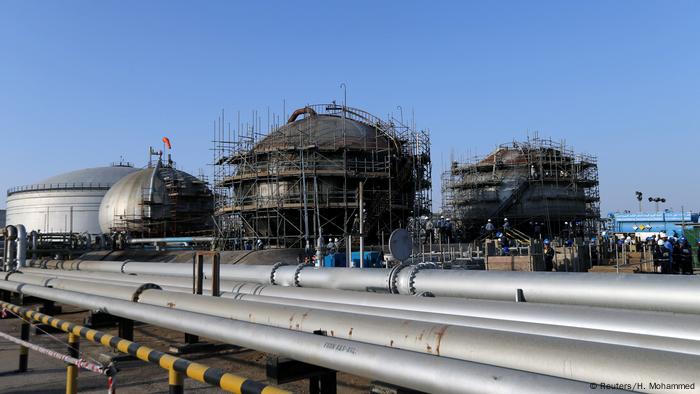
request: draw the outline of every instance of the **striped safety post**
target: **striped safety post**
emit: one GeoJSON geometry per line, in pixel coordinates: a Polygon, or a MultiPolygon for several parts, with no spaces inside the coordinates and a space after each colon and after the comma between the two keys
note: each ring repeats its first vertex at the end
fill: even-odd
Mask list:
{"type": "Polygon", "coordinates": [[[184,378],[182,373],[176,371],[173,369],[169,369],[169,394],[184,394],[184,378]]]}
{"type": "MultiPolygon", "coordinates": [[[[66,394],[77,394],[77,386],[78,366],[71,363],[66,363],[66,394]]],[[[79,351],[79,341],[80,337],[72,333],[68,333],[68,356],[78,359],[80,358],[79,351]]]]}
{"type": "MultiPolygon", "coordinates": [[[[19,372],[26,372],[28,368],[28,355],[29,351],[28,347],[24,346],[20,346],[19,365],[19,372]]],[[[29,342],[30,330],[30,326],[29,322],[23,320],[21,327],[21,333],[20,338],[24,341],[29,342]]]]}
{"type": "Polygon", "coordinates": [[[211,367],[174,356],[116,336],[56,318],[6,302],[0,301],[0,306],[17,314],[48,325],[87,340],[119,351],[133,356],[139,359],[159,366],[169,371],[173,370],[189,378],[218,387],[226,391],[237,394],[289,394],[289,391],[226,372],[219,368],[211,367]]]}

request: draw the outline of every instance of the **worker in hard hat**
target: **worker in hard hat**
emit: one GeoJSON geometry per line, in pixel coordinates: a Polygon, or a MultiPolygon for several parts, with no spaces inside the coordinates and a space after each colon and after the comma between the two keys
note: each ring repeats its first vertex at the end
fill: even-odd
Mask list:
{"type": "Polygon", "coordinates": [[[678,261],[681,274],[686,275],[693,275],[693,265],[692,261],[693,257],[692,252],[692,248],[685,236],[681,236],[678,241],[677,247],[678,251],[678,261]]]}
{"type": "Polygon", "coordinates": [[[486,234],[489,239],[494,232],[495,230],[495,227],[491,219],[488,219],[484,229],[485,229],[486,234]]]}
{"type": "Polygon", "coordinates": [[[327,251],[327,254],[332,255],[334,255],[337,251],[337,246],[333,239],[329,238],[328,239],[328,243],[326,247],[327,251]]]}
{"type": "Polygon", "coordinates": [[[545,271],[550,272],[555,269],[554,264],[555,251],[552,247],[549,239],[544,239],[543,244],[543,255],[545,266],[545,271]]]}
{"type": "Polygon", "coordinates": [[[659,272],[665,274],[671,273],[671,251],[672,247],[667,247],[670,243],[662,238],[658,240],[655,248],[653,257],[654,263],[655,272],[659,272]]]}
{"type": "Polygon", "coordinates": [[[504,218],[503,230],[506,231],[510,230],[511,228],[511,226],[507,218],[504,218]]]}

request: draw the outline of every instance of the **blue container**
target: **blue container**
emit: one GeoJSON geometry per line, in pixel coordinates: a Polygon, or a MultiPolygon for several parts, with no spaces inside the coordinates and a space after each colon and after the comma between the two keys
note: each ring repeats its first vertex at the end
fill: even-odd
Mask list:
{"type": "MultiPolygon", "coordinates": [[[[383,256],[382,252],[374,251],[365,251],[364,254],[364,268],[383,268],[383,256]]],[[[360,267],[360,251],[357,252],[352,252],[352,260],[355,267],[360,267]]]]}
{"type": "Polygon", "coordinates": [[[347,267],[346,260],[346,255],[343,253],[334,253],[336,254],[328,255],[324,256],[323,267],[347,267]]]}

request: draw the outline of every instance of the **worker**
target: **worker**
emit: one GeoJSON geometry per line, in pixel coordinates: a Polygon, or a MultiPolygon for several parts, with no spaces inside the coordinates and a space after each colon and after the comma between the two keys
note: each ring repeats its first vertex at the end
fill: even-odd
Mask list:
{"type": "Polygon", "coordinates": [[[333,242],[334,241],[330,238],[329,237],[327,246],[326,247],[328,256],[329,255],[334,255],[337,251],[337,244],[333,242]]]}
{"type": "Polygon", "coordinates": [[[425,225],[425,233],[426,237],[425,238],[425,242],[429,242],[431,245],[434,241],[433,234],[433,230],[434,226],[432,220],[428,218],[425,225]]]}
{"type": "Polygon", "coordinates": [[[499,239],[501,246],[502,256],[506,256],[510,255],[510,244],[509,240],[505,234],[502,234],[500,238],[499,239]]]}
{"type": "Polygon", "coordinates": [[[551,247],[549,239],[544,239],[543,243],[544,247],[543,253],[545,266],[545,269],[548,273],[555,269],[554,262],[555,252],[553,248],[551,247]]]}
{"type": "Polygon", "coordinates": [[[655,272],[659,272],[663,274],[670,273],[670,268],[671,250],[667,248],[667,242],[662,239],[659,239],[656,246],[654,250],[654,258],[653,256],[655,272]]]}
{"type": "Polygon", "coordinates": [[[504,218],[503,230],[506,231],[510,230],[511,228],[511,226],[507,218],[504,218]]]}
{"type": "Polygon", "coordinates": [[[452,241],[453,229],[453,225],[450,219],[451,218],[446,218],[444,227],[445,239],[446,242],[450,242],[452,241]]]}
{"type": "Polygon", "coordinates": [[[693,275],[693,261],[692,248],[686,238],[683,236],[679,238],[678,245],[678,253],[679,257],[680,273],[684,275],[693,275]]]}
{"type": "Polygon", "coordinates": [[[493,232],[495,231],[495,227],[492,222],[491,219],[488,219],[486,224],[485,226],[485,230],[487,237],[490,237],[493,232]]]}

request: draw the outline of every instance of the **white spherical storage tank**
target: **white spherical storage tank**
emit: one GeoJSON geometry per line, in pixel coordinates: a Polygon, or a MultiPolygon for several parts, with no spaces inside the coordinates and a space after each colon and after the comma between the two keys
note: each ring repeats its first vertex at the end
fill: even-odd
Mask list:
{"type": "Polygon", "coordinates": [[[89,168],[70,172],[51,177],[34,184],[12,188],[7,193],[7,204],[6,221],[8,225],[23,224],[28,231],[36,230],[43,233],[62,232],[101,234],[98,216],[100,204],[104,196],[111,186],[123,177],[138,170],[131,166],[121,164],[108,167],[89,168]]]}

